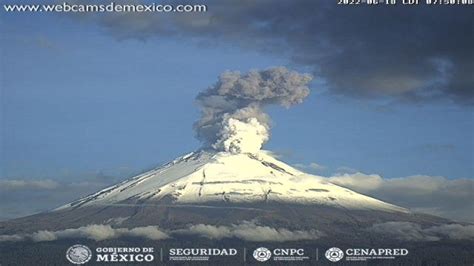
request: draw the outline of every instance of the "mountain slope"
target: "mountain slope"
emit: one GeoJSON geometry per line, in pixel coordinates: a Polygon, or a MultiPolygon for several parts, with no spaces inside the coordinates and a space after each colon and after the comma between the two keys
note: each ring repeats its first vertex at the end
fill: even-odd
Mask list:
{"type": "Polygon", "coordinates": [[[165,203],[182,204],[233,203],[253,203],[270,202],[310,205],[314,204],[349,209],[390,211],[395,212],[408,212],[406,209],[383,202],[330,183],[322,177],[306,174],[287,165],[275,159],[264,151],[256,154],[235,154],[220,152],[201,151],[183,156],[164,166],[142,174],[57,209],[62,210],[97,205],[111,205],[130,204],[141,205],[165,203]]]}

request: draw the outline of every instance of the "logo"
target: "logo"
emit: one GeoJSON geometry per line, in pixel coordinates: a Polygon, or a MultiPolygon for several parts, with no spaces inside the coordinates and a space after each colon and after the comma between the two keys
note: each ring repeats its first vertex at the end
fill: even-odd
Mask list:
{"type": "Polygon", "coordinates": [[[329,260],[333,262],[336,262],[340,260],[344,257],[344,252],[340,249],[336,247],[335,247],[328,249],[325,253],[325,257],[329,260]]]}
{"type": "Polygon", "coordinates": [[[66,257],[71,263],[79,265],[80,264],[84,264],[88,262],[91,258],[92,257],[92,253],[90,249],[86,246],[78,244],[77,244],[68,248],[68,249],[66,253],[66,257]]]}
{"type": "Polygon", "coordinates": [[[260,247],[255,250],[254,249],[253,256],[257,261],[264,262],[270,259],[272,255],[272,253],[268,249],[264,247],[260,247]]]}
{"type": "Polygon", "coordinates": [[[408,255],[409,251],[404,248],[350,248],[345,250],[346,260],[349,261],[364,261],[378,259],[395,259],[399,257],[408,255]]]}
{"type": "Polygon", "coordinates": [[[95,251],[96,251],[96,262],[151,262],[155,259],[154,254],[154,247],[97,247],[95,251]]]}
{"type": "Polygon", "coordinates": [[[237,256],[238,250],[234,248],[227,248],[229,249],[223,248],[170,248],[169,251],[169,261],[210,261],[217,257],[227,257],[231,258],[237,256]]]}

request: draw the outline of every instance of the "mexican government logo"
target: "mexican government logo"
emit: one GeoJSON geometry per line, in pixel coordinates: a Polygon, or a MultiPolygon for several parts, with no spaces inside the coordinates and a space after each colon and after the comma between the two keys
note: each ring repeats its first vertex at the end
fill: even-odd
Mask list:
{"type": "Polygon", "coordinates": [[[74,245],[69,248],[68,249],[66,253],[66,257],[71,263],[79,265],[80,264],[84,264],[88,262],[91,258],[92,257],[92,253],[90,249],[86,246],[78,244],[77,244],[75,245],[74,245]]]}
{"type": "Polygon", "coordinates": [[[253,255],[254,258],[259,261],[262,262],[269,260],[271,258],[272,254],[268,249],[264,247],[261,247],[254,250],[253,255]]]}
{"type": "Polygon", "coordinates": [[[334,262],[336,262],[340,260],[344,257],[344,252],[340,249],[336,247],[335,247],[328,249],[325,253],[326,258],[331,261],[334,262]]]}

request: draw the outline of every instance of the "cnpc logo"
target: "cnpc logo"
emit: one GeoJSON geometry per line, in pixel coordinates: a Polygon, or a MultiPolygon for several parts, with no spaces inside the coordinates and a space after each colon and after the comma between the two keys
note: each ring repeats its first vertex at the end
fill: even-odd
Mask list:
{"type": "Polygon", "coordinates": [[[264,247],[260,247],[256,249],[255,249],[253,253],[253,256],[257,261],[264,262],[268,260],[273,256],[276,260],[278,259],[292,257],[301,257],[305,255],[304,250],[305,249],[299,248],[300,249],[294,248],[277,248],[273,249],[273,252],[268,249],[264,247]]]}
{"type": "Polygon", "coordinates": [[[253,253],[253,256],[257,261],[264,262],[270,259],[272,255],[271,251],[268,249],[264,247],[260,247],[256,249],[255,249],[253,253]]]}

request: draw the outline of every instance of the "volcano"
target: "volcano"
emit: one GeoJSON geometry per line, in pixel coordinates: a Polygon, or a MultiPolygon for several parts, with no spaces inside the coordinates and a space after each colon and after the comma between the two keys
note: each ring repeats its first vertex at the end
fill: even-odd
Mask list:
{"type": "Polygon", "coordinates": [[[315,205],[357,210],[366,210],[407,213],[408,210],[371,198],[330,183],[321,177],[306,174],[284,163],[277,160],[264,152],[253,154],[234,154],[222,152],[217,153],[201,151],[183,156],[163,166],[135,177],[117,185],[112,186],[87,197],[61,207],[56,210],[71,210],[93,206],[100,206],[131,205],[140,206],[166,204],[176,205],[223,204],[229,206],[243,204],[264,204],[271,203],[286,204],[315,205]]]}
{"type": "MultiPolygon", "coordinates": [[[[178,246],[257,248],[257,244],[272,247],[275,243],[303,247],[307,250],[326,249],[332,246],[347,247],[406,247],[416,255],[407,256],[403,261],[409,265],[428,262],[434,259],[449,265],[461,265],[472,260],[472,225],[459,224],[443,218],[413,212],[405,208],[384,202],[331,183],[327,178],[304,173],[276,159],[269,152],[261,151],[254,153],[235,153],[202,150],[177,158],[171,162],[48,212],[0,223],[0,254],[9,262],[35,263],[34,256],[46,257],[45,265],[53,265],[64,252],[64,247],[75,243],[64,240],[80,241],[91,246],[109,245],[113,246],[130,245],[163,245],[169,249],[178,246]]],[[[221,263],[240,265],[240,261],[220,262],[221,263]]],[[[316,251],[312,261],[321,258],[316,251]]]]}
{"type": "Polygon", "coordinates": [[[414,213],[407,209],[366,196],[346,188],[331,183],[324,177],[307,174],[292,167],[272,157],[271,153],[263,151],[256,153],[234,153],[203,150],[177,158],[171,162],[48,212],[0,223],[0,233],[29,233],[41,230],[55,231],[95,224],[107,224],[125,227],[158,226],[163,229],[170,230],[184,229],[193,224],[202,224],[216,226],[228,226],[251,221],[256,224],[292,230],[317,230],[322,236],[338,234],[342,237],[354,237],[354,230],[367,228],[374,224],[390,221],[416,222],[425,225],[437,225],[446,223],[446,219],[414,213]]]}

